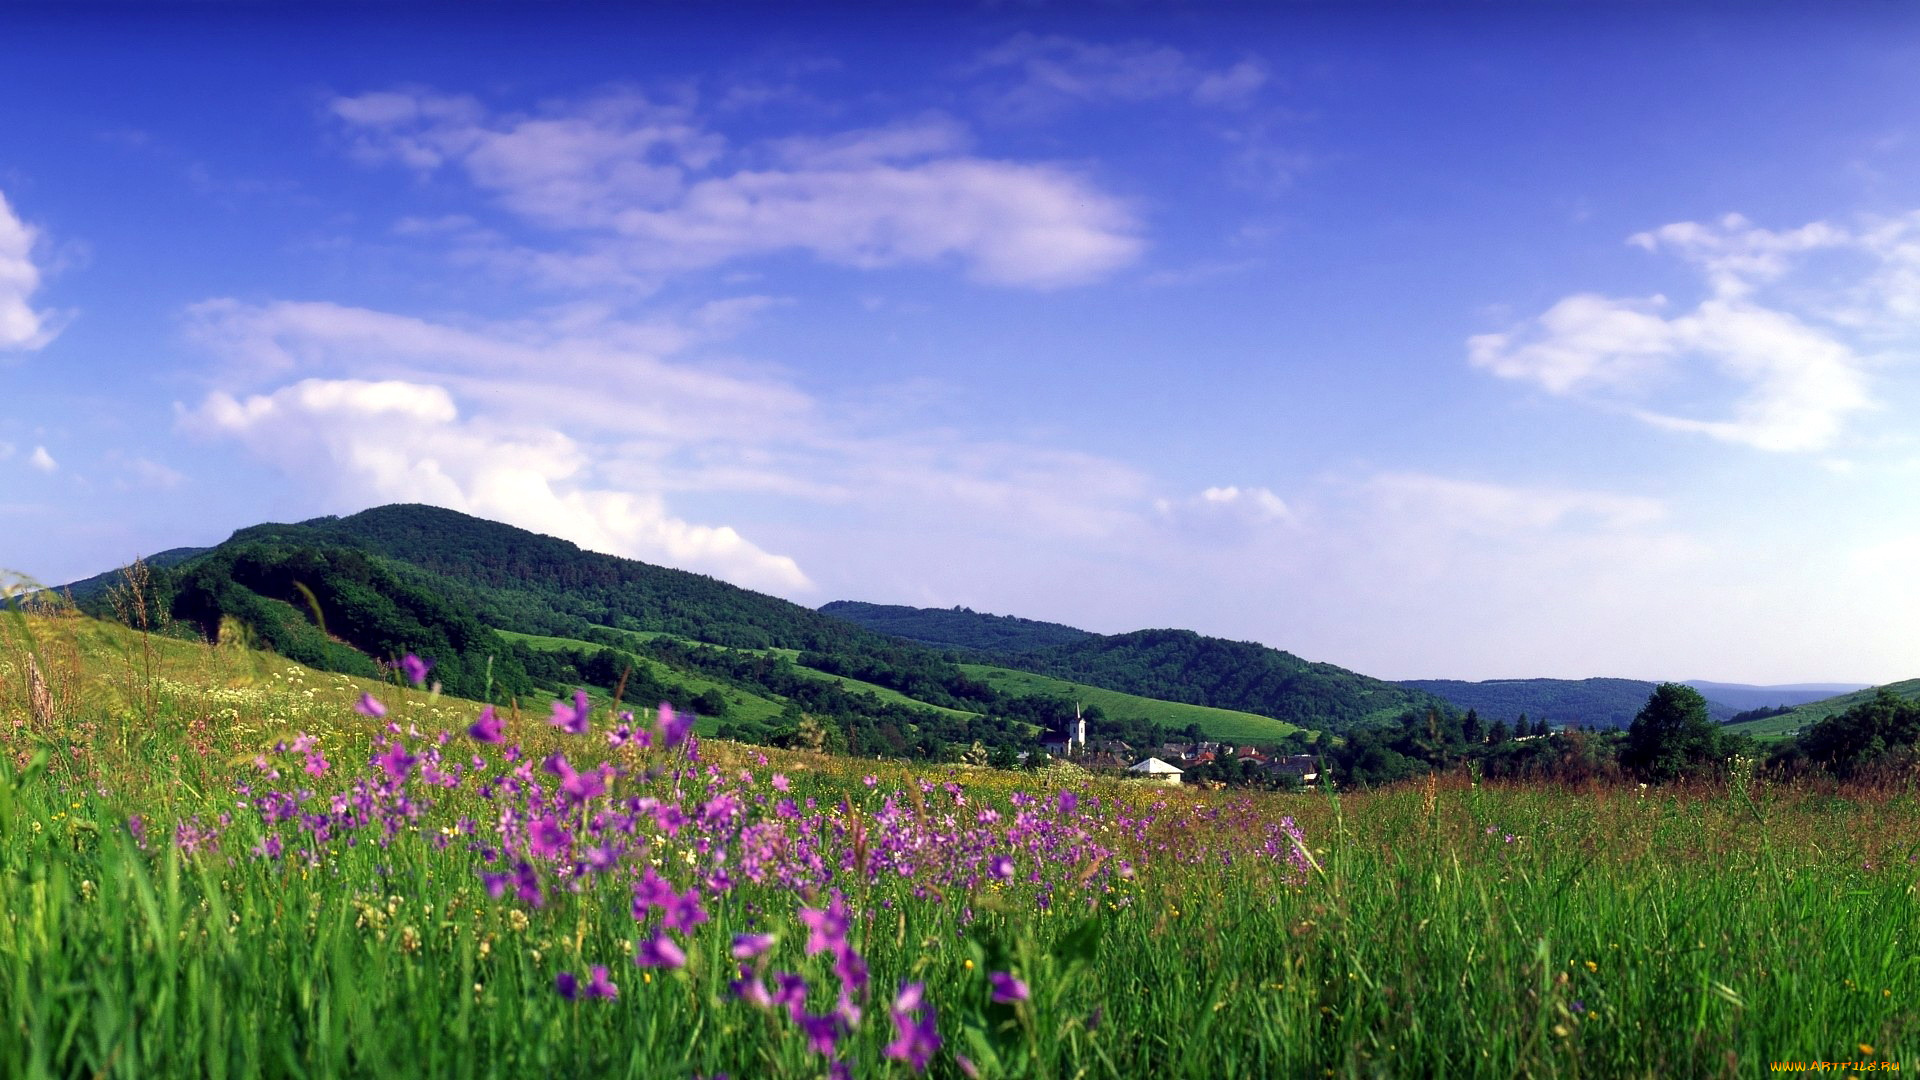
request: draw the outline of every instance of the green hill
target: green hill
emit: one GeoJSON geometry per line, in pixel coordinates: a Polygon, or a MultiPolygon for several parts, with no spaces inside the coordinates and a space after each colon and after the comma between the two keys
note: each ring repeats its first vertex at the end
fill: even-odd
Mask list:
{"type": "Polygon", "coordinates": [[[931,645],[1000,654],[1025,653],[1093,638],[1097,635],[1073,627],[1009,616],[978,613],[966,608],[937,609],[836,600],[819,608],[822,613],[854,623],[870,630],[931,645]]]}
{"type": "MultiPolygon", "coordinates": [[[[124,584],[123,570],[116,568],[60,587],[57,591],[70,596],[77,604],[104,598],[110,589],[124,584]]],[[[201,547],[179,547],[158,552],[140,559],[150,571],[168,569],[179,565],[209,550],[201,547]]]]}
{"type": "MultiPolygon", "coordinates": [[[[967,609],[928,609],[838,601],[820,610],[873,628],[964,651],[959,659],[1000,669],[1028,672],[1142,699],[1216,709],[1241,716],[1252,715],[1295,727],[1340,732],[1354,726],[1393,718],[1411,709],[1450,708],[1445,699],[1418,688],[1373,679],[1329,664],[1315,663],[1257,643],[1228,641],[1185,630],[1144,630],[1118,635],[1099,635],[1062,625],[973,612],[967,609]]],[[[999,685],[1016,685],[1002,677],[999,685]]]]}
{"type": "Polygon", "coordinates": [[[1250,713],[1148,698],[1024,671],[987,665],[961,664],[963,669],[1007,693],[1052,695],[1099,708],[1105,716],[1151,722],[1177,732],[1196,724],[1207,737],[1239,743],[1271,744],[1300,729],[1296,725],[1250,713]]]}
{"type": "MultiPolygon", "coordinates": [[[[530,702],[571,684],[609,693],[625,679],[626,701],[667,700],[721,720],[739,738],[778,742],[805,726],[829,747],[862,754],[942,757],[969,745],[1024,749],[1038,730],[1063,731],[1077,701],[1103,704],[1095,735],[1150,741],[1197,723],[1206,734],[1238,741],[1274,741],[1295,726],[1332,731],[1441,702],[1436,698],[1259,646],[1168,630],[1102,637],[1063,626],[956,610],[928,614],[863,604],[835,607],[942,640],[942,649],[700,575],[584,550],[569,542],[435,507],[393,504],[347,516],[247,527],[212,549],[179,549],[153,561],[147,605],[206,638],[237,622],[257,644],[322,669],[364,675],[409,651],[431,659],[449,694],[530,702]],[[948,650],[960,648],[1000,672],[961,667],[948,650]],[[985,642],[1015,651],[990,655],[972,647],[985,642]]],[[[114,617],[101,575],[81,603],[92,614],[114,617]]]]}
{"type": "MultiPolygon", "coordinates": [[[[1759,739],[1771,741],[1787,738],[1822,720],[1872,700],[1880,688],[1872,687],[1797,706],[1785,713],[1752,721],[1727,725],[1723,731],[1747,734],[1759,739]]],[[[1887,689],[1902,697],[1920,700],[1920,678],[1885,685],[1887,689]]]]}
{"type": "MultiPolygon", "coordinates": [[[[1435,694],[1462,709],[1473,709],[1487,722],[1499,720],[1511,723],[1524,713],[1531,719],[1586,728],[1623,728],[1629,725],[1657,686],[1649,681],[1609,678],[1570,680],[1540,678],[1470,682],[1454,680],[1403,680],[1397,684],[1435,694]]],[[[1735,707],[1708,699],[1709,715],[1723,723],[1736,714],[1735,707]]]]}
{"type": "Polygon", "coordinates": [[[1007,666],[1152,698],[1256,714],[1301,727],[1342,732],[1352,727],[1393,718],[1409,710],[1452,707],[1444,700],[1426,692],[1367,677],[1329,664],[1315,663],[1263,645],[1204,636],[1189,630],[1156,629],[1094,638],[1003,660],[1007,666]]]}

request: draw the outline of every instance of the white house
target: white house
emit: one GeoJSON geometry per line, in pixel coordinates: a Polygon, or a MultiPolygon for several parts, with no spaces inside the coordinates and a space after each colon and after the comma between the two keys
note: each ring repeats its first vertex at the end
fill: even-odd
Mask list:
{"type": "Polygon", "coordinates": [[[1182,783],[1182,770],[1156,757],[1150,757],[1128,768],[1130,773],[1137,774],[1144,778],[1171,785],[1178,785],[1182,783]]]}

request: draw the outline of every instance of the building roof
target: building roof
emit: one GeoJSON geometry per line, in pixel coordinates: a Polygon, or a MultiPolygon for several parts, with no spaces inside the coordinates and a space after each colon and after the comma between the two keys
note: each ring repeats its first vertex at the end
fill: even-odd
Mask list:
{"type": "Polygon", "coordinates": [[[1129,767],[1129,772],[1134,772],[1157,775],[1173,775],[1182,774],[1182,770],[1156,757],[1150,757],[1129,767]]]}

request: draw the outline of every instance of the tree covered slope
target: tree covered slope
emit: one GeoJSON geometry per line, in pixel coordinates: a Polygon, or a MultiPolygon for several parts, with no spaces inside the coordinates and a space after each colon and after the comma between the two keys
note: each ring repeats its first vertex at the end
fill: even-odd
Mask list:
{"type": "Polygon", "coordinates": [[[1330,664],[1309,662],[1291,654],[1256,643],[1231,641],[1176,629],[1154,629],[1101,637],[1002,659],[1009,666],[1143,696],[1258,714],[1302,727],[1338,731],[1431,707],[1450,709],[1445,701],[1425,692],[1361,675],[1330,664]]]}
{"type": "MultiPolygon", "coordinates": [[[[1640,680],[1601,678],[1570,680],[1541,678],[1494,680],[1473,682],[1454,680],[1403,680],[1399,685],[1430,692],[1463,709],[1473,709],[1486,721],[1502,720],[1510,724],[1523,714],[1532,719],[1585,728],[1626,728],[1656,688],[1656,683],[1640,680]]],[[[1717,721],[1726,721],[1739,711],[1730,705],[1716,702],[1708,695],[1710,716],[1717,721]]]]}
{"type": "Polygon", "coordinates": [[[818,609],[823,613],[855,623],[870,630],[931,645],[1000,654],[1019,654],[1082,641],[1098,636],[1090,632],[1065,625],[1009,616],[986,614],[960,607],[943,609],[865,603],[854,601],[834,601],[818,609]]]}
{"type": "MultiPolygon", "coordinates": [[[[569,542],[440,508],[392,504],[348,516],[247,527],[216,548],[181,553],[170,567],[152,568],[146,605],[209,637],[237,622],[261,645],[315,666],[362,675],[407,652],[432,657],[449,692],[472,697],[537,697],[575,680],[609,691],[624,680],[636,694],[707,695],[708,702],[736,702],[741,737],[776,738],[807,714],[827,726],[826,745],[861,752],[940,754],[951,744],[1022,745],[1036,729],[1059,730],[1073,714],[1073,701],[1047,680],[984,679],[949,654],[1139,697],[1233,713],[1135,707],[1099,722],[1111,737],[1150,738],[1200,717],[1202,730],[1224,739],[1250,735],[1249,717],[1333,732],[1405,711],[1444,705],[1438,698],[1253,644],[1204,637],[1187,631],[1146,631],[1106,638],[1056,624],[960,611],[927,612],[843,604],[834,609],[920,634],[905,638],[701,575],[584,550],[569,542]],[[780,705],[777,725],[750,701],[780,705]],[[568,642],[563,648],[533,648],[531,637],[568,642]]],[[[116,616],[104,586],[82,604],[97,615],[116,616]]]]}

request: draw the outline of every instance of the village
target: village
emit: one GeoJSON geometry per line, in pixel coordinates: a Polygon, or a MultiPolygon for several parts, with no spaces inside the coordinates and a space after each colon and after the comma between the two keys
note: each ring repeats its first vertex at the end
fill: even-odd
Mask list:
{"type": "Polygon", "coordinates": [[[1137,780],[1172,785],[1194,783],[1219,789],[1230,784],[1310,790],[1319,780],[1319,760],[1316,755],[1210,740],[1168,741],[1147,749],[1137,748],[1120,739],[1089,738],[1086,719],[1080,718],[1067,733],[1050,734],[1040,742],[1040,750],[1050,759],[1069,762],[1090,771],[1120,773],[1137,780]]]}

